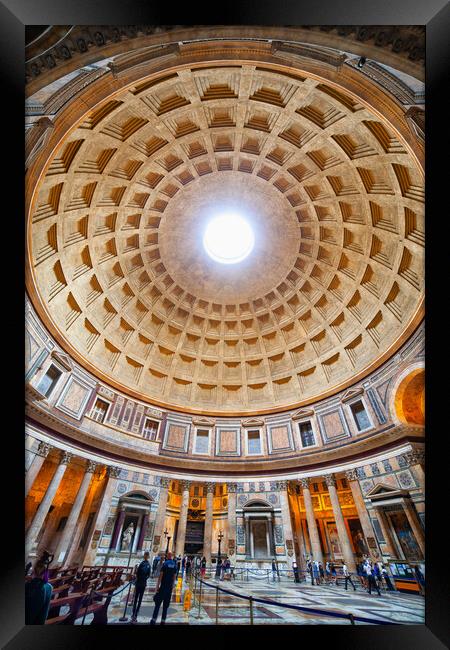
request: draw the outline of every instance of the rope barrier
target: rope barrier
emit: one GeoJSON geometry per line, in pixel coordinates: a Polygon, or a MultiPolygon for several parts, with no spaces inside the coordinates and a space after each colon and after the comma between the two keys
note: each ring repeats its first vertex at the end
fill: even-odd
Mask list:
{"type": "Polygon", "coordinates": [[[304,612],[315,615],[323,615],[338,618],[344,618],[350,620],[354,625],[354,621],[377,624],[390,625],[398,625],[398,623],[387,621],[382,621],[365,617],[355,616],[352,614],[348,614],[315,608],[311,608],[274,601],[267,599],[256,598],[251,596],[246,596],[223,588],[216,585],[211,585],[198,578],[200,583],[205,585],[207,587],[217,589],[225,593],[241,599],[248,600],[252,605],[257,602],[268,605],[277,606],[304,612]]]}

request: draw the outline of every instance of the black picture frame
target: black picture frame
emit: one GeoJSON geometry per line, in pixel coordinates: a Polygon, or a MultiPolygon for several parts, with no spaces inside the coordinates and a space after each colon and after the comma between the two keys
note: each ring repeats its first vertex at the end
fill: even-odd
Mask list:
{"type": "MultiPolygon", "coordinates": [[[[137,23],[169,25],[176,23],[195,25],[233,24],[266,25],[344,24],[375,25],[415,24],[426,26],[426,95],[427,129],[426,133],[427,237],[426,275],[427,281],[427,325],[432,333],[427,339],[427,461],[427,576],[426,625],[344,627],[340,626],[295,626],[296,643],[314,643],[314,648],[326,642],[347,648],[420,649],[448,648],[448,561],[442,525],[447,518],[439,500],[449,492],[439,482],[444,481],[448,468],[447,455],[441,452],[447,433],[439,419],[445,405],[444,382],[436,381],[447,327],[441,309],[448,302],[440,284],[446,280],[437,267],[439,263],[445,268],[448,254],[440,226],[448,218],[438,207],[438,200],[448,183],[448,165],[437,161],[447,129],[447,106],[442,99],[448,84],[450,8],[446,0],[381,0],[373,4],[344,0],[318,0],[304,5],[295,1],[225,3],[208,14],[199,6],[185,5],[179,12],[172,6],[138,0],[81,0],[69,2],[54,0],[1,0],[0,5],[0,67],[3,78],[3,107],[7,109],[2,131],[12,135],[12,146],[3,141],[4,191],[12,201],[8,233],[3,242],[2,258],[8,279],[2,297],[4,305],[4,322],[7,326],[7,347],[13,352],[13,362],[6,364],[8,390],[18,401],[14,408],[12,396],[3,394],[4,445],[9,444],[2,465],[3,491],[10,513],[4,516],[7,551],[3,558],[3,580],[0,630],[2,647],[21,650],[39,648],[76,648],[114,642],[114,636],[121,645],[132,643],[129,634],[148,633],[147,628],[122,627],[118,637],[113,626],[101,629],[55,626],[25,627],[23,595],[23,501],[21,472],[24,451],[22,434],[23,420],[22,386],[23,314],[24,260],[19,252],[24,250],[23,142],[24,70],[24,26],[45,22],[53,24],[114,24],[137,23]],[[16,525],[6,527],[13,517],[11,513],[16,513],[16,525]]],[[[278,639],[289,644],[282,628],[260,627],[251,628],[252,635],[263,632],[266,641],[278,639]]],[[[224,641],[228,635],[242,636],[244,629],[221,626],[219,632],[224,641]]],[[[207,634],[207,639],[214,640],[212,628],[195,626],[195,635],[207,634]]],[[[165,634],[171,635],[176,628],[165,628],[165,634]]]]}

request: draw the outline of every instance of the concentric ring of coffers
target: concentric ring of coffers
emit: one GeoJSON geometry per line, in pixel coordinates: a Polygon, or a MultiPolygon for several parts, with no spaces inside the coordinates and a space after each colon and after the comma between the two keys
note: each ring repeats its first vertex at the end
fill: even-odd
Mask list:
{"type": "Polygon", "coordinates": [[[318,399],[376,367],[400,345],[417,319],[423,300],[424,197],[423,172],[404,140],[383,117],[341,89],[304,72],[281,73],[275,66],[243,64],[185,68],[136,83],[98,105],[71,129],[53,154],[35,192],[29,227],[29,248],[34,286],[51,325],[79,360],[131,394],[157,404],[224,414],[280,409],[318,399]],[[232,193],[233,205],[240,201],[259,226],[263,241],[242,264],[216,274],[203,248],[197,227],[199,212],[232,193]]]}

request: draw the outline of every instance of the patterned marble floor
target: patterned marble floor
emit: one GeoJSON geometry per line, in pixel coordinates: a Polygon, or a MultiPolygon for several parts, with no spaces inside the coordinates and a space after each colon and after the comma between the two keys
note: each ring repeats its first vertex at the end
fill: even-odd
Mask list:
{"type": "MultiPolygon", "coordinates": [[[[374,593],[370,596],[358,583],[356,593],[349,585],[349,590],[345,591],[344,586],[298,584],[285,580],[276,583],[252,579],[248,581],[218,582],[214,579],[209,579],[207,584],[216,585],[233,592],[282,603],[337,612],[345,613],[386,622],[421,624],[425,622],[424,597],[396,592],[382,592],[381,597],[374,593]]],[[[183,598],[188,585],[184,580],[181,590],[173,590],[172,600],[168,613],[167,624],[204,625],[216,624],[216,591],[212,588],[203,588],[200,607],[197,598],[192,604],[190,611],[184,611],[183,598]]],[[[255,603],[253,607],[253,624],[337,624],[350,625],[349,620],[308,613],[264,603],[255,603]]],[[[249,602],[231,595],[219,592],[218,624],[234,625],[250,624],[250,613],[249,602]]],[[[130,624],[133,589],[132,587],[127,612],[128,620],[125,622],[118,620],[123,616],[128,590],[126,589],[112,600],[108,610],[108,620],[110,624],[130,624]]],[[[149,580],[149,586],[144,595],[138,619],[138,624],[148,624],[154,608],[153,597],[156,580],[149,580]]],[[[89,624],[93,615],[86,617],[85,624],[89,624]]],[[[367,623],[356,622],[357,626],[367,623]]]]}

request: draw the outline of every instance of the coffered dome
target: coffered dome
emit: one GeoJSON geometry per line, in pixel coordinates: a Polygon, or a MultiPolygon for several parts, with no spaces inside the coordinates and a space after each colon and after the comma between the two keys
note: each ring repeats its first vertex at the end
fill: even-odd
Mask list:
{"type": "Polygon", "coordinates": [[[174,67],[133,82],[100,102],[69,128],[50,156],[30,202],[28,240],[30,283],[34,301],[62,344],[78,360],[104,380],[141,399],[174,408],[219,414],[267,412],[304,404],[342,389],[372,371],[397,350],[421,320],[423,296],[424,190],[422,169],[409,144],[379,111],[348,90],[313,73],[277,65],[235,60],[174,67]],[[235,265],[219,264],[208,256],[201,241],[208,219],[225,208],[240,211],[253,228],[256,243],[247,258],[235,265]]]}

